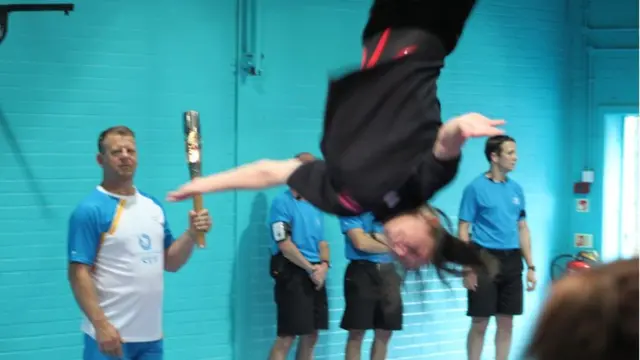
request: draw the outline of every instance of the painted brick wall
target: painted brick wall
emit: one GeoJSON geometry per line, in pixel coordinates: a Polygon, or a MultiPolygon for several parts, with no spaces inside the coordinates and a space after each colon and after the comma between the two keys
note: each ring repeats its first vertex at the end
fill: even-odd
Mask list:
{"type": "MultiPolygon", "coordinates": [[[[0,150],[0,280],[0,360],[25,360],[46,359],[67,360],[80,358],[79,311],[73,300],[66,278],[66,229],[68,216],[74,205],[98,183],[100,175],[95,159],[97,135],[102,129],[117,124],[129,125],[137,132],[141,163],[137,181],[138,186],[162,198],[169,189],[187,180],[181,122],[181,112],[193,108],[201,112],[206,143],[204,147],[205,171],[212,172],[235,165],[235,22],[236,6],[234,1],[133,1],[76,1],[76,11],[66,18],[60,13],[11,13],[9,34],[0,47],[0,109],[2,116],[0,150]]],[[[197,253],[181,274],[169,274],[166,278],[167,359],[231,359],[233,354],[230,329],[231,285],[233,266],[235,204],[233,195],[222,195],[207,203],[216,219],[216,227],[209,237],[212,248],[197,253]]],[[[189,203],[166,207],[175,232],[180,233],[186,228],[189,203]]]]}
{"type": "MultiPolygon", "coordinates": [[[[252,32],[237,23],[235,1],[139,2],[80,2],[68,19],[57,13],[11,14],[10,34],[0,47],[0,111],[1,117],[0,166],[0,291],[5,295],[0,302],[0,360],[76,359],[80,351],[79,314],[65,278],[66,221],[71,208],[99,181],[99,169],[94,163],[95,139],[101,129],[116,124],[126,124],[137,130],[140,155],[139,187],[163,197],[166,191],[187,179],[180,123],[181,112],[192,107],[202,112],[205,172],[213,172],[262,157],[285,157],[302,150],[317,152],[327,75],[342,66],[356,64],[360,58],[359,39],[369,2],[260,0],[257,46],[245,45],[252,32]],[[236,60],[245,50],[264,53],[262,77],[235,77],[236,60]],[[236,29],[243,29],[241,41],[236,42],[236,29]]],[[[527,1],[486,0],[479,6],[456,53],[450,59],[440,84],[445,118],[471,110],[509,119],[508,131],[518,139],[521,163],[514,176],[524,187],[527,195],[537,263],[545,264],[550,246],[562,234],[565,175],[564,146],[567,58],[565,4],[555,0],[527,1]]],[[[268,263],[266,218],[270,200],[282,188],[263,192],[226,194],[205,197],[217,224],[208,239],[210,248],[198,253],[181,273],[166,275],[166,359],[264,359],[274,337],[275,321],[271,281],[267,274],[268,263]]],[[[425,291],[409,280],[405,294],[405,331],[394,336],[389,359],[464,359],[464,340],[469,320],[464,316],[465,294],[456,279],[449,291],[437,283],[428,271],[425,291]]],[[[341,358],[346,334],[338,328],[342,307],[343,241],[334,218],[327,217],[334,265],[328,282],[331,310],[331,329],[322,335],[316,357],[327,359],[341,358]]],[[[486,168],[481,141],[470,142],[458,180],[435,201],[455,220],[463,185],[486,168]]],[[[542,291],[526,296],[527,315],[516,321],[515,352],[526,338],[527,322],[538,305],[542,291]]],[[[176,233],[185,228],[188,203],[166,207],[176,233]]],[[[492,358],[492,331],[487,337],[486,358],[492,358]]],[[[539,277],[547,276],[542,265],[539,277]]]]}
{"type": "MultiPolygon", "coordinates": [[[[605,124],[605,116],[638,111],[638,1],[624,0],[612,2],[601,0],[570,0],[573,9],[585,9],[581,11],[572,11],[570,21],[572,25],[572,55],[570,103],[569,110],[570,135],[566,140],[571,149],[571,182],[579,181],[581,171],[586,168],[595,170],[595,180],[592,193],[586,196],[591,202],[591,211],[587,213],[576,213],[574,196],[568,204],[567,211],[570,215],[570,229],[572,234],[558,245],[558,251],[574,251],[572,233],[590,233],[594,235],[594,248],[602,252],[603,232],[603,190],[604,158],[606,133],[611,131],[616,132],[621,129],[619,121],[605,124]]],[[[608,241],[618,241],[611,237],[608,241]]]]}

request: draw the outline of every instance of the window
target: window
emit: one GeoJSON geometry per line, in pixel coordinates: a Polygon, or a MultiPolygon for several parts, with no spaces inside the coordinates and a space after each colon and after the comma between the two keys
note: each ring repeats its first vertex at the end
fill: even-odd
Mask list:
{"type": "Polygon", "coordinates": [[[625,116],[623,124],[622,155],[621,183],[620,230],[620,241],[619,256],[626,257],[637,255],[639,250],[640,228],[640,125],[638,116],[625,116]]]}
{"type": "Polygon", "coordinates": [[[630,115],[620,112],[613,112],[604,116],[605,125],[604,130],[604,160],[603,183],[603,217],[601,258],[606,262],[638,255],[640,234],[640,121],[638,115],[630,115]]]}

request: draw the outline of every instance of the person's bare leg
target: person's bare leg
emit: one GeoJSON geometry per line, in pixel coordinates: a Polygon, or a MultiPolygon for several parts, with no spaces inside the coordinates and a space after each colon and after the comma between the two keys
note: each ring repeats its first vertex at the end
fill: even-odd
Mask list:
{"type": "Polygon", "coordinates": [[[345,353],[345,360],[361,360],[361,352],[362,342],[366,331],[360,330],[351,330],[348,332],[348,336],[345,353]]]}
{"type": "Polygon", "coordinates": [[[480,360],[483,348],[484,339],[486,331],[489,321],[489,317],[473,317],[467,340],[467,350],[468,360],[480,360]]]}
{"type": "Polygon", "coordinates": [[[375,335],[371,350],[371,355],[370,360],[385,360],[387,355],[388,343],[391,337],[392,332],[387,330],[375,330],[375,335]]]}
{"type": "Polygon", "coordinates": [[[286,360],[288,354],[290,350],[292,344],[295,338],[294,336],[278,336],[274,342],[269,356],[269,360],[286,360]]]}
{"type": "Polygon", "coordinates": [[[508,315],[496,315],[496,321],[497,327],[495,339],[496,355],[496,360],[508,360],[511,345],[512,333],[513,321],[513,317],[508,315]]]}
{"type": "Polygon", "coordinates": [[[296,360],[313,360],[314,349],[317,341],[318,335],[317,331],[312,334],[300,336],[297,349],[296,356],[296,360]]]}

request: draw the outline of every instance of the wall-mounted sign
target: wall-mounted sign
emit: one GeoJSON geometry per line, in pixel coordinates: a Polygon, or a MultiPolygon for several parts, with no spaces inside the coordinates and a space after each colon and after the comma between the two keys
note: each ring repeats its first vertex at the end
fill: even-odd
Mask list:
{"type": "Polygon", "coordinates": [[[589,212],[589,208],[590,204],[589,205],[589,200],[585,198],[578,198],[580,199],[576,199],[576,211],[579,212],[584,213],[589,212]]]}
{"type": "Polygon", "coordinates": [[[592,248],[593,246],[593,236],[594,235],[590,234],[576,233],[578,234],[574,234],[574,246],[577,248],[592,248]]]}

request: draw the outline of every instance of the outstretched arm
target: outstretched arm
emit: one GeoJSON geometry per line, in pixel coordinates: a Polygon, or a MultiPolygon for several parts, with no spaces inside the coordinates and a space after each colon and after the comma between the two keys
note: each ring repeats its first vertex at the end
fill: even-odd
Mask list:
{"type": "Polygon", "coordinates": [[[477,113],[468,113],[450,120],[443,124],[438,131],[437,137],[433,147],[433,154],[436,159],[442,161],[453,160],[460,156],[462,146],[468,138],[481,137],[489,137],[504,134],[505,131],[497,127],[505,124],[505,120],[494,120],[477,113]]]}
{"type": "Polygon", "coordinates": [[[462,147],[468,138],[501,135],[505,131],[497,127],[504,124],[505,120],[492,120],[480,114],[474,113],[470,113],[458,117],[448,121],[439,128],[436,140],[433,146],[432,152],[426,155],[423,163],[419,170],[420,173],[422,197],[428,200],[453,180],[457,173],[460,161],[462,147]]]}
{"type": "Polygon", "coordinates": [[[285,184],[291,175],[296,169],[303,164],[300,160],[294,158],[286,160],[271,160],[265,159],[237,167],[226,171],[192,180],[174,191],[169,193],[167,199],[169,201],[179,201],[184,200],[194,195],[204,193],[219,192],[238,189],[261,189],[278,186],[285,184]]]}

